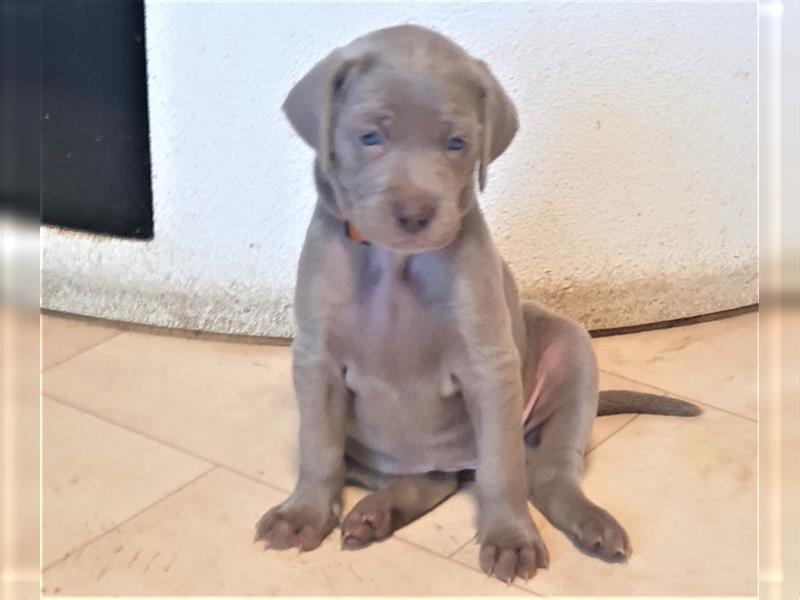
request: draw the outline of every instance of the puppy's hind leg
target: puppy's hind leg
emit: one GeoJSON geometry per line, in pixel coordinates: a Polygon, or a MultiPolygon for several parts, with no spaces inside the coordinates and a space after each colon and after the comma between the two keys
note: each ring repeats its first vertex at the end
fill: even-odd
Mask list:
{"type": "Polygon", "coordinates": [[[608,512],[591,502],[583,493],[580,482],[584,465],[584,457],[593,421],[597,413],[598,399],[596,362],[588,335],[576,324],[527,305],[524,311],[529,337],[525,369],[526,389],[539,390],[532,417],[532,428],[526,436],[526,471],[529,498],[553,525],[565,532],[577,546],[586,552],[608,561],[623,561],[631,554],[631,546],[626,532],[608,512]]]}
{"type": "Polygon", "coordinates": [[[358,502],[342,523],[342,548],[353,549],[360,548],[386,538],[394,531],[408,524],[433,508],[455,492],[458,488],[457,473],[429,473],[421,475],[398,476],[390,479],[385,487],[368,495],[358,502]]]}

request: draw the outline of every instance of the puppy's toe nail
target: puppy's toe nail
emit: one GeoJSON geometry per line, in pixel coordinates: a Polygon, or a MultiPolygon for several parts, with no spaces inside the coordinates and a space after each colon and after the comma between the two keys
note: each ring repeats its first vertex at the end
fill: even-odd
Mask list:
{"type": "Polygon", "coordinates": [[[342,537],[341,541],[341,545],[342,549],[352,549],[358,546],[359,542],[356,537],[350,534],[347,534],[342,537]]]}

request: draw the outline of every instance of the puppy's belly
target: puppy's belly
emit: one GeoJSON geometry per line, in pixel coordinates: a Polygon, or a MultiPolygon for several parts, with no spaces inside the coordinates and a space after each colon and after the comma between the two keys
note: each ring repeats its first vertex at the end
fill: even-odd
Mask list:
{"type": "Polygon", "coordinates": [[[460,470],[474,467],[476,456],[473,431],[463,400],[451,376],[463,362],[462,341],[454,327],[449,308],[449,297],[424,276],[427,258],[420,257],[405,263],[372,248],[371,259],[361,284],[359,301],[337,311],[330,330],[330,351],[346,368],[346,384],[355,394],[348,420],[348,454],[363,465],[385,473],[397,474],[460,470]]]}
{"type": "Polygon", "coordinates": [[[384,473],[397,474],[425,473],[431,471],[449,472],[476,468],[476,453],[473,429],[462,396],[454,388],[446,372],[427,372],[408,377],[400,386],[359,368],[358,364],[349,365],[346,381],[355,394],[348,420],[347,453],[358,462],[370,468],[384,473]]]}

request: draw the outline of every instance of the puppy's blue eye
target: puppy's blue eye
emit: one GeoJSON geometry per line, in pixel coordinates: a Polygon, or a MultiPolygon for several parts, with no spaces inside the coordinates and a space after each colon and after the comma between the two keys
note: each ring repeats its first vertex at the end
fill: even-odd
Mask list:
{"type": "Polygon", "coordinates": [[[447,149],[454,151],[460,150],[464,147],[465,143],[463,139],[459,137],[450,137],[447,143],[447,149]]]}
{"type": "Polygon", "coordinates": [[[372,146],[377,145],[382,143],[383,139],[379,132],[370,132],[359,137],[360,143],[365,146],[372,146]]]}

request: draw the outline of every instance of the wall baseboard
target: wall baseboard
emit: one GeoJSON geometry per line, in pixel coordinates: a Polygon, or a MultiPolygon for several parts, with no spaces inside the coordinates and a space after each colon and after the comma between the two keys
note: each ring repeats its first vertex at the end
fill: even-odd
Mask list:
{"type": "MultiPolygon", "coordinates": [[[[191,331],[275,339],[288,339],[294,336],[293,289],[275,289],[251,281],[223,288],[194,289],[188,284],[184,290],[176,291],[174,281],[168,285],[125,283],[49,270],[45,267],[42,277],[42,307],[55,311],[121,322],[191,331]]],[[[698,322],[702,318],[721,318],[733,311],[753,310],[758,301],[757,271],[744,268],[725,273],[618,282],[580,282],[567,286],[536,285],[536,289],[520,288],[522,298],[531,298],[581,323],[598,337],[698,322]]]]}
{"type": "Polygon", "coordinates": [[[740,315],[759,311],[759,303],[749,305],[700,315],[629,326],[596,329],[590,330],[591,337],[595,338],[629,334],[641,332],[685,326],[733,317],[740,315]]]}
{"type": "MultiPolygon", "coordinates": [[[[180,337],[194,339],[204,339],[224,342],[286,346],[291,345],[293,337],[285,337],[259,336],[257,335],[221,333],[117,321],[113,320],[81,315],[44,308],[40,311],[46,315],[88,322],[104,321],[124,330],[166,336],[180,337]]],[[[590,335],[594,338],[614,336],[684,326],[728,318],[759,311],[759,304],[753,304],[747,306],[696,316],[625,327],[589,330],[590,335]]]]}

